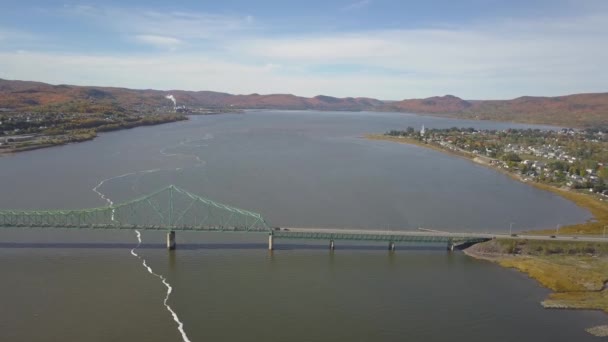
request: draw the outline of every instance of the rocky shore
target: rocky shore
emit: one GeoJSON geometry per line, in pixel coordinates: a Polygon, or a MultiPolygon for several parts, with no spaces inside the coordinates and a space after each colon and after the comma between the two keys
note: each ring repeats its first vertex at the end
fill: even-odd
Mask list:
{"type": "MultiPolygon", "coordinates": [[[[568,309],[599,310],[608,313],[608,290],[606,284],[608,284],[608,245],[579,242],[551,242],[529,241],[522,237],[522,240],[493,240],[470,247],[463,252],[474,258],[494,262],[504,267],[513,268],[525,273],[545,287],[555,291],[548,298],[541,302],[542,307],[549,309],[568,309]]],[[[589,328],[588,332],[597,336],[608,336],[608,325],[589,328]]]]}
{"type": "Polygon", "coordinates": [[[586,331],[591,334],[598,337],[608,337],[608,325],[601,325],[603,326],[599,326],[587,329],[586,331]]]}

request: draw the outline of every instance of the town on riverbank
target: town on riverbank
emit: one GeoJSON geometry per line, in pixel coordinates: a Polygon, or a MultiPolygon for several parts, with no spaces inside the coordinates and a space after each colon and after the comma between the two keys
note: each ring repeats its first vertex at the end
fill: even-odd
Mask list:
{"type": "Polygon", "coordinates": [[[84,141],[94,139],[98,133],[132,128],[140,126],[155,125],[188,119],[183,113],[122,113],[118,114],[102,113],[55,113],[7,112],[0,112],[0,155],[84,141]]]}
{"type": "Polygon", "coordinates": [[[604,167],[608,161],[608,134],[598,130],[588,129],[584,130],[564,129],[555,131],[551,130],[528,129],[484,130],[469,128],[430,129],[417,132],[411,127],[404,131],[389,131],[385,135],[391,137],[414,139],[425,144],[433,144],[447,150],[467,154],[479,158],[500,169],[506,170],[520,176],[525,180],[539,182],[559,186],[566,186],[573,189],[584,189],[607,197],[608,167],[604,167]]]}
{"type": "MultiPolygon", "coordinates": [[[[608,223],[608,134],[598,130],[575,130],[571,129],[551,130],[528,129],[480,130],[469,128],[427,129],[416,130],[409,126],[406,130],[392,130],[384,134],[368,135],[368,139],[390,141],[417,145],[466,158],[506,174],[513,178],[541,189],[553,192],[590,211],[595,219],[588,222],[557,228],[558,232],[574,234],[605,234],[608,223]]],[[[548,229],[542,233],[549,235],[555,233],[556,229],[548,229]]]]}
{"type": "MultiPolygon", "coordinates": [[[[525,273],[545,287],[555,291],[541,304],[547,309],[583,309],[600,310],[608,313],[608,247],[604,244],[596,244],[577,241],[575,236],[581,234],[606,235],[608,231],[608,134],[598,130],[582,130],[564,129],[555,131],[534,129],[480,130],[471,128],[425,129],[416,130],[409,126],[406,130],[394,130],[378,135],[366,135],[368,139],[389,141],[416,145],[459,156],[502,172],[515,179],[559,195],[590,211],[595,218],[587,222],[564,227],[558,227],[535,232],[548,235],[569,234],[574,236],[574,240],[566,242],[562,241],[542,242],[526,239],[526,234],[517,232],[508,240],[494,240],[478,244],[464,251],[468,256],[494,262],[504,267],[513,268],[525,273]]],[[[588,332],[601,337],[608,337],[608,325],[588,328],[588,332]]]]}
{"type": "Polygon", "coordinates": [[[187,120],[189,115],[214,115],[232,113],[244,113],[240,110],[230,109],[189,108],[181,105],[170,112],[139,113],[135,112],[119,113],[56,113],[20,112],[0,111],[0,155],[90,140],[94,139],[98,133],[132,128],[142,126],[156,125],[178,121],[187,120]]]}

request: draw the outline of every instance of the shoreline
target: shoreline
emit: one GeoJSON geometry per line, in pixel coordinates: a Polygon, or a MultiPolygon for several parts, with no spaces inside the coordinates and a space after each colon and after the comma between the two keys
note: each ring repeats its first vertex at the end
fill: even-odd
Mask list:
{"type": "MultiPolygon", "coordinates": [[[[505,268],[514,269],[525,274],[531,279],[535,280],[539,285],[552,291],[547,298],[541,301],[540,305],[545,309],[558,310],[587,310],[600,311],[608,315],[608,246],[600,246],[592,256],[588,251],[588,244],[577,242],[578,246],[565,242],[544,243],[527,241],[523,238],[518,242],[493,240],[472,246],[462,252],[473,259],[491,262],[505,268]],[[563,248],[562,253],[546,254],[551,249],[563,248]],[[544,247],[545,251],[539,252],[539,248],[544,247]]],[[[608,337],[608,324],[587,328],[586,332],[599,337],[608,337]]]]}
{"type": "Polygon", "coordinates": [[[66,145],[94,140],[101,133],[111,132],[131,129],[139,127],[152,126],[188,120],[187,116],[174,116],[172,117],[164,117],[138,121],[129,123],[125,125],[120,125],[102,126],[86,129],[67,131],[63,134],[59,135],[61,138],[52,139],[55,135],[44,135],[48,139],[37,143],[30,143],[10,148],[0,148],[0,158],[6,156],[14,155],[18,153],[66,145]]]}
{"type": "MultiPolygon", "coordinates": [[[[503,241],[493,240],[467,248],[463,252],[471,258],[492,262],[502,267],[515,269],[527,275],[544,287],[554,291],[549,297],[540,303],[545,309],[598,310],[608,314],[608,246],[601,246],[591,249],[590,245],[580,242],[547,242],[537,243],[526,240],[523,234],[521,240],[503,241]]],[[[601,234],[603,226],[608,225],[608,205],[588,195],[536,182],[529,182],[510,172],[494,167],[489,163],[472,154],[449,150],[433,144],[429,144],[410,138],[400,138],[381,135],[366,135],[365,139],[387,141],[414,145],[470,160],[475,163],[492,169],[506,175],[515,180],[558,195],[589,211],[594,218],[586,222],[563,227],[560,232],[580,235],[591,234],[601,234]]],[[[586,332],[599,337],[608,337],[608,324],[589,328],[586,332]]],[[[532,231],[537,234],[550,235],[556,234],[554,229],[532,231]]]]}
{"type": "MultiPolygon", "coordinates": [[[[551,192],[563,198],[572,202],[581,208],[588,210],[593,217],[586,222],[560,227],[559,232],[564,233],[580,235],[602,235],[604,226],[608,226],[608,204],[597,199],[589,195],[556,187],[551,185],[532,181],[528,181],[513,173],[493,166],[487,161],[475,155],[458,151],[449,150],[433,144],[424,143],[417,140],[405,137],[401,138],[387,136],[380,134],[368,134],[363,137],[368,140],[387,141],[412,145],[430,149],[450,155],[466,159],[476,164],[484,166],[509,177],[512,179],[534,187],[538,189],[551,192]]],[[[555,234],[555,229],[551,228],[521,232],[524,233],[532,233],[544,235],[551,235],[555,234]]]]}
{"type": "Polygon", "coordinates": [[[62,146],[74,143],[77,143],[94,140],[97,136],[97,135],[84,139],[74,140],[68,140],[57,143],[48,143],[36,145],[21,147],[9,149],[0,150],[0,158],[6,156],[11,156],[23,152],[31,151],[48,148],[62,146]]]}

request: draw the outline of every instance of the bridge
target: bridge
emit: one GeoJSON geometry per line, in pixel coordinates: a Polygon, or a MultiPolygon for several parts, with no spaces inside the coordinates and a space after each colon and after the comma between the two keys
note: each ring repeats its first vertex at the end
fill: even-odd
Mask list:
{"type": "Polygon", "coordinates": [[[270,233],[269,240],[269,249],[272,249],[273,239],[278,238],[289,239],[324,240],[329,241],[329,249],[334,249],[336,240],[364,241],[381,242],[388,242],[388,250],[395,250],[395,245],[397,242],[408,243],[417,243],[446,244],[449,250],[456,248],[470,246],[474,244],[491,240],[495,236],[488,234],[462,233],[455,233],[431,231],[424,232],[418,231],[393,231],[371,230],[345,229],[333,228],[276,228],[270,233]]]}
{"type": "MultiPolygon", "coordinates": [[[[505,235],[474,233],[453,233],[434,231],[391,231],[315,228],[271,228],[260,214],[219,203],[191,193],[176,186],[171,185],[152,193],[126,202],[98,208],[71,210],[0,210],[0,228],[42,228],[95,229],[148,230],[167,230],[167,248],[175,249],[175,231],[240,232],[268,234],[268,249],[273,250],[275,239],[309,239],[329,241],[329,249],[335,249],[335,240],[368,241],[387,242],[389,250],[395,250],[395,243],[423,243],[446,244],[449,249],[467,246],[499,237],[513,238],[505,235]]],[[[550,237],[536,237],[540,239],[550,239],[550,237]]]]}

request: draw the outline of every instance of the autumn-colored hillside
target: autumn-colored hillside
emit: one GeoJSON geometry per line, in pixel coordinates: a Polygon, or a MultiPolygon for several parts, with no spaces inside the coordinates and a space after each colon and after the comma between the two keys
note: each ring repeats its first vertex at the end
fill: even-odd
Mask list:
{"type": "Polygon", "coordinates": [[[174,96],[178,104],[190,107],[247,109],[344,110],[396,111],[481,120],[490,120],[578,127],[608,126],[608,93],[583,94],[555,97],[522,97],[511,100],[488,100],[478,101],[466,100],[450,95],[420,99],[410,99],[393,102],[385,102],[370,98],[339,98],[321,95],[310,98],[287,94],[277,94],[263,95],[258,94],[240,95],[209,91],[157,90],[140,90],[121,88],[62,85],[53,85],[37,82],[0,80],[0,108],[18,111],[99,113],[115,113],[160,111],[172,108],[174,104],[165,97],[170,94],[174,96]]]}
{"type": "Polygon", "coordinates": [[[75,111],[84,112],[113,111],[143,111],[156,110],[163,107],[173,107],[172,102],[165,97],[172,94],[180,106],[216,108],[243,108],[339,110],[370,110],[385,103],[381,101],[367,98],[338,98],[327,96],[318,96],[311,98],[301,97],[289,94],[258,95],[260,94],[238,95],[208,91],[191,91],[173,90],[169,91],[147,90],[138,90],[122,88],[61,85],[53,85],[37,82],[0,80],[0,108],[6,108],[19,111],[75,111]]]}
{"type": "Polygon", "coordinates": [[[540,123],[567,126],[581,127],[602,126],[608,127],[608,93],[598,93],[594,94],[582,94],[554,97],[533,97],[527,96],[505,101],[480,101],[474,102],[472,108],[463,112],[463,116],[476,119],[487,119],[533,123],[540,123]]]}
{"type": "Polygon", "coordinates": [[[0,80],[0,107],[18,111],[50,111],[95,113],[106,111],[112,112],[143,111],[156,106],[167,105],[167,101],[162,92],[143,90],[134,90],[119,88],[93,87],[85,87],[66,85],[53,85],[36,82],[0,80]]]}
{"type": "Polygon", "coordinates": [[[504,121],[574,127],[590,127],[597,126],[608,127],[608,93],[599,93],[595,94],[582,94],[554,97],[533,97],[527,96],[509,100],[466,101],[454,96],[433,97],[425,99],[405,100],[391,103],[386,105],[383,110],[418,113],[474,119],[504,121]]]}
{"type": "Polygon", "coordinates": [[[473,105],[469,102],[451,95],[447,95],[442,97],[432,97],[424,99],[408,99],[393,103],[388,107],[397,111],[420,113],[440,114],[445,113],[455,113],[460,112],[469,108],[473,105]]]}

